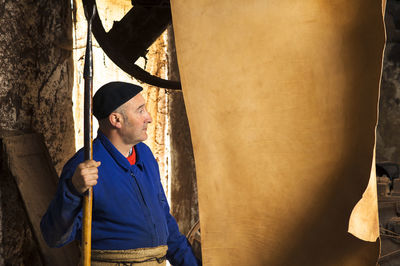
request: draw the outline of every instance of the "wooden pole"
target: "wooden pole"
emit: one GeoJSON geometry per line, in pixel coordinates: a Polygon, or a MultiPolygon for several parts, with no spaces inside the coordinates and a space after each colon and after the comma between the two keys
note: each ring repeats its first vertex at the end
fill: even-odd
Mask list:
{"type": "MultiPolygon", "coordinates": [[[[92,43],[91,34],[92,36],[92,20],[96,11],[95,3],[91,10],[85,5],[85,14],[87,21],[87,40],[85,56],[84,73],[84,81],[85,79],[84,88],[84,156],[85,160],[93,160],[93,151],[92,142],[93,138],[92,131],[93,120],[92,115],[92,105],[93,83],[93,66],[92,43]]],[[[85,194],[83,202],[82,247],[82,266],[91,266],[91,240],[92,218],[92,213],[93,193],[91,187],[85,194]]]]}

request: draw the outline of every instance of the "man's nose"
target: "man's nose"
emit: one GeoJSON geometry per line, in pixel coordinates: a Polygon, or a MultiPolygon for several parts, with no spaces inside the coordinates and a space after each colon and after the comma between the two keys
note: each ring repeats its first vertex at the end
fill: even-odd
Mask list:
{"type": "Polygon", "coordinates": [[[146,123],[151,123],[152,122],[152,118],[149,112],[146,111],[147,115],[147,116],[145,120],[146,123]]]}

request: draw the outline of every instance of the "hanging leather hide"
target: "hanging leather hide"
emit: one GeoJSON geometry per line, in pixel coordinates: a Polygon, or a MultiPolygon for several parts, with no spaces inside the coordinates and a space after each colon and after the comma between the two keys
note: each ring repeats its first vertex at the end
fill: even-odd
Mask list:
{"type": "Polygon", "coordinates": [[[377,106],[384,36],[381,2],[369,0],[342,1],[302,0],[257,0],[247,1],[231,0],[209,1],[187,0],[183,2],[173,0],[171,4],[179,67],[194,149],[198,184],[203,263],[210,265],[375,265],[378,255],[378,243],[360,241],[347,232],[350,214],[367,186],[372,165],[377,117],[377,106]]]}

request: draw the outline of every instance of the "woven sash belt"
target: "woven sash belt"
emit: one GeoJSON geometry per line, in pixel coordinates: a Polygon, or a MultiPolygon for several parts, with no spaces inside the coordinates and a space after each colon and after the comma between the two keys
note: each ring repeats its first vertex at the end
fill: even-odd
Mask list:
{"type": "Polygon", "coordinates": [[[144,266],[156,266],[165,265],[166,256],[167,250],[167,246],[158,246],[160,247],[149,248],[145,248],[125,250],[92,250],[91,255],[91,266],[115,266],[119,265],[124,266],[133,266],[137,265],[144,266]]]}

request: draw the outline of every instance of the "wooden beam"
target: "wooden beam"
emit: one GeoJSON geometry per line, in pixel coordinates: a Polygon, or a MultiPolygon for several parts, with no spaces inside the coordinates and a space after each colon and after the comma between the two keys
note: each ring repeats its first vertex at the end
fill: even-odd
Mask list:
{"type": "Polygon", "coordinates": [[[50,158],[42,136],[37,134],[25,134],[23,135],[4,137],[2,141],[7,161],[8,166],[15,180],[22,198],[27,213],[32,226],[34,235],[38,243],[46,265],[57,266],[64,266],[77,265],[79,258],[79,251],[76,241],[62,248],[49,248],[42,237],[40,229],[40,221],[55,193],[57,187],[58,177],[50,158]]]}

